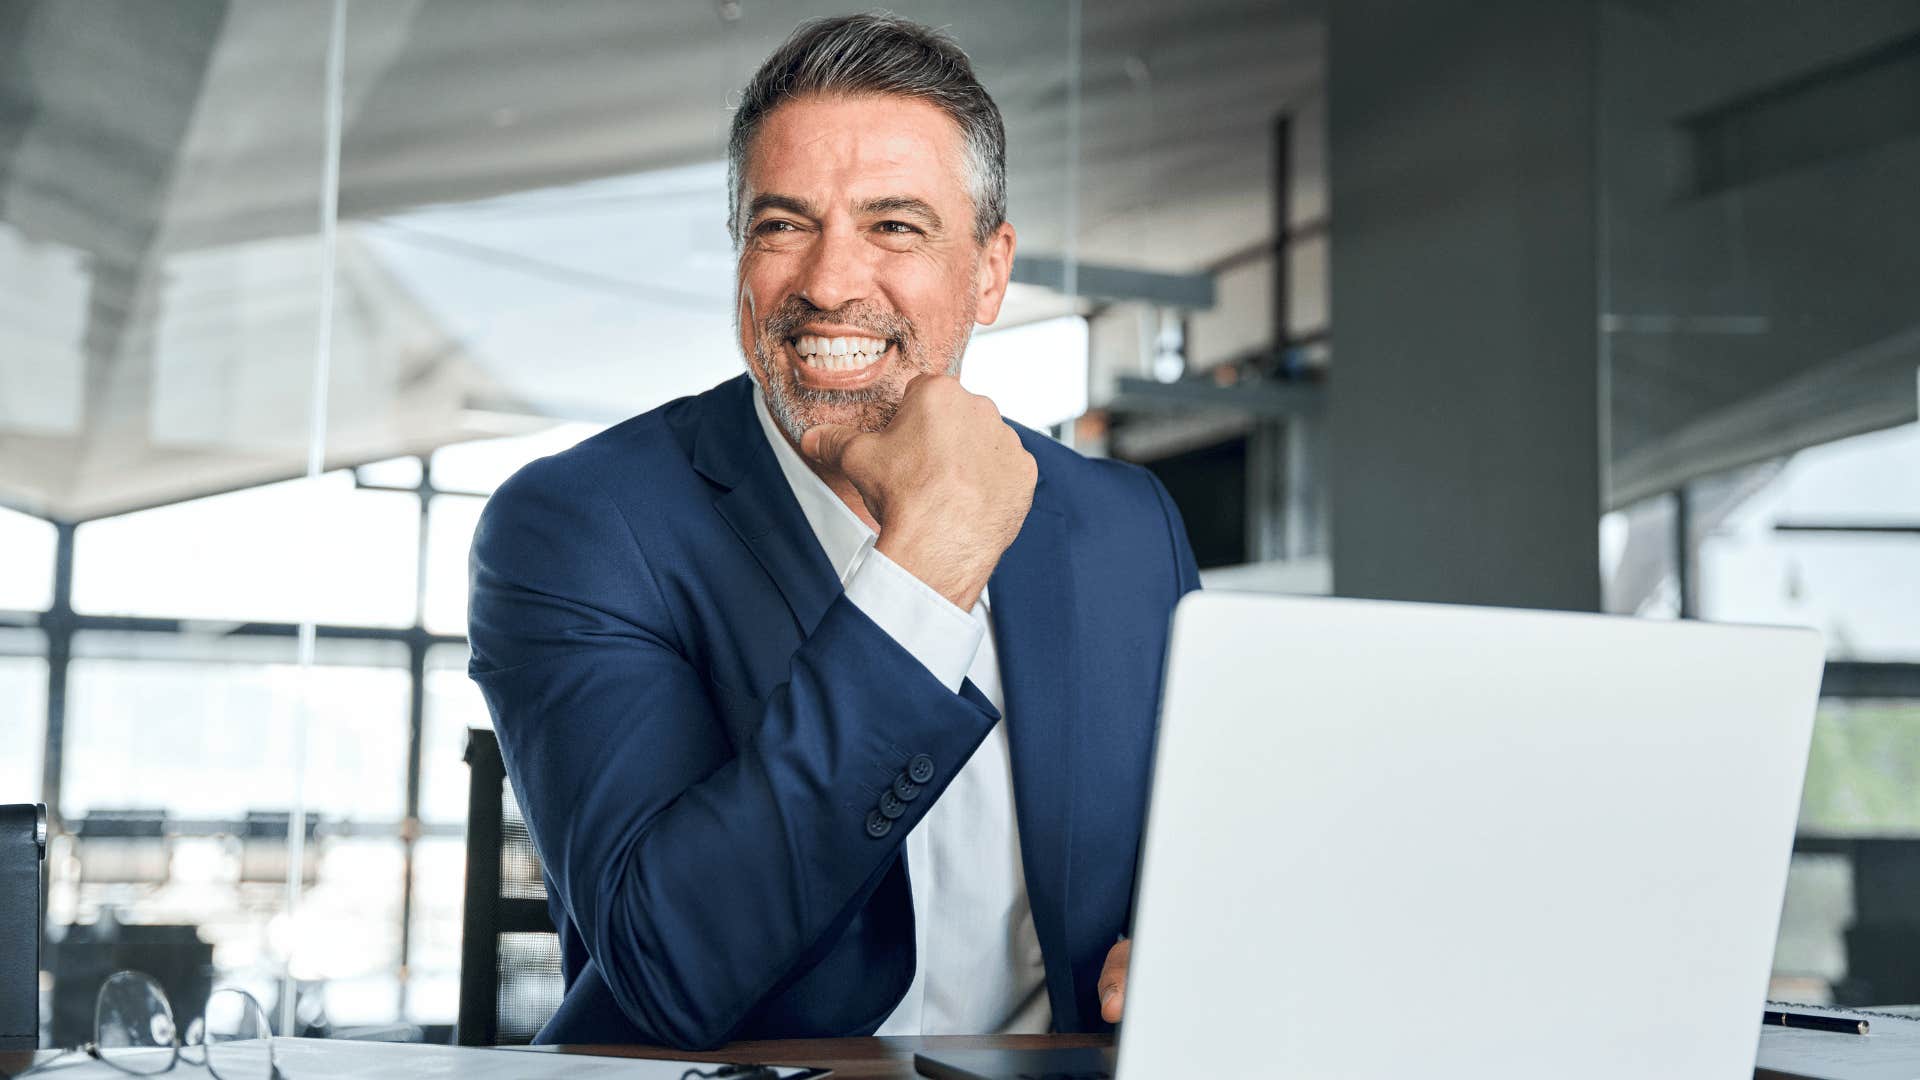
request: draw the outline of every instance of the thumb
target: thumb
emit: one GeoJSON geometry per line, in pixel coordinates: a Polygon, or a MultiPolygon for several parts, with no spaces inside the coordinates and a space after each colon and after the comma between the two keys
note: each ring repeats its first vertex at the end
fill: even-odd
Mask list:
{"type": "Polygon", "coordinates": [[[804,456],[837,472],[844,471],[842,467],[849,448],[863,433],[849,426],[834,424],[821,424],[807,429],[802,436],[800,448],[804,456]]]}

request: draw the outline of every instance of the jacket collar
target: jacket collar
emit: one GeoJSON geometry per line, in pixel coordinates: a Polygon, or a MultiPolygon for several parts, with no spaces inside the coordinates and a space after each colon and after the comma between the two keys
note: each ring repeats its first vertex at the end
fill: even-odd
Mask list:
{"type": "Polygon", "coordinates": [[[783,478],[794,495],[813,534],[823,549],[838,580],[844,583],[877,539],[876,535],[803,459],[782,433],[766,405],[763,392],[756,384],[752,392],[752,406],[760,431],[772,451],[783,478]]]}
{"type": "Polygon", "coordinates": [[[713,505],[754,555],[782,594],[803,635],[810,634],[840,591],[840,578],[823,550],[754,417],[752,379],[744,373],[697,398],[703,408],[695,435],[691,462],[698,473],[722,490],[713,505]]]}

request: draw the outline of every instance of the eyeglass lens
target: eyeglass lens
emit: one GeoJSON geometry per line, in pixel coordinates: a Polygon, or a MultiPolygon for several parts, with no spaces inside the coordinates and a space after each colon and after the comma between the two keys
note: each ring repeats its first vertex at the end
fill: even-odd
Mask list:
{"type": "Polygon", "coordinates": [[[269,1023],[264,1009],[250,993],[236,989],[222,989],[210,996],[203,1018],[195,1021],[189,1031],[188,1043],[203,1052],[208,1069],[222,1080],[265,1080],[274,1074],[274,1056],[269,1023]]]}
{"type": "Polygon", "coordinates": [[[165,994],[154,980],[139,972],[125,971],[112,975],[103,985],[96,1002],[95,1051],[101,1061],[124,1071],[140,1075],[158,1074],[171,1068],[178,1055],[194,1065],[204,1065],[218,1080],[269,1080],[276,1075],[270,1025],[265,1010],[252,995],[240,989],[222,989],[209,996],[203,1015],[193,1020],[187,1032],[184,1047],[176,1040],[175,1017],[165,994]]]}
{"type": "Polygon", "coordinates": [[[174,1062],[176,1032],[172,1010],[165,995],[151,978],[136,972],[120,972],[108,978],[102,986],[96,1001],[94,1042],[101,1060],[125,1071],[143,1075],[167,1071],[174,1062]]]}

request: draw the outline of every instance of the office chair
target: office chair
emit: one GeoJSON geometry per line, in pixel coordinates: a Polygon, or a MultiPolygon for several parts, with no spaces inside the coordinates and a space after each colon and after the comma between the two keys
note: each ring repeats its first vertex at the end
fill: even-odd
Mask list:
{"type": "Polygon", "coordinates": [[[42,932],[42,872],[47,834],[45,807],[40,804],[0,804],[0,1051],[33,1050],[40,1044],[39,979],[42,932]]]}
{"type": "Polygon", "coordinates": [[[529,1043],[560,1003],[563,985],[558,936],[550,917],[540,863],[506,775],[496,736],[486,728],[469,729],[465,758],[470,768],[470,780],[459,1008],[455,1041],[466,1046],[519,1045],[529,1043]]]}

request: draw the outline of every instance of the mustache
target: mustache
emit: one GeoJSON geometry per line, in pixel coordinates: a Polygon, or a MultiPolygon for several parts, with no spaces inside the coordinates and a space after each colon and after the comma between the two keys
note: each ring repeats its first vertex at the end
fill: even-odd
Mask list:
{"type": "Polygon", "coordinates": [[[824,321],[859,328],[891,341],[904,342],[916,340],[916,331],[910,319],[861,301],[853,301],[831,310],[822,309],[795,295],[786,299],[766,318],[763,327],[765,336],[777,340],[793,337],[800,327],[815,321],[824,321]]]}

